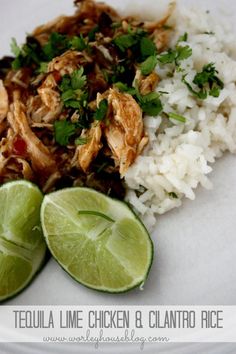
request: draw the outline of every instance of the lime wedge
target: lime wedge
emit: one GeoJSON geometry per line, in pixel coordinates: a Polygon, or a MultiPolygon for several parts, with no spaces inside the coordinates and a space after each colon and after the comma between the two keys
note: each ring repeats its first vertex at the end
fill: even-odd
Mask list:
{"type": "Polygon", "coordinates": [[[65,189],[45,195],[41,209],[41,222],[44,235],[51,253],[61,266],[77,281],[88,287],[105,292],[123,292],[131,289],[141,284],[146,280],[153,258],[153,247],[152,242],[146,229],[137,217],[125,203],[110,198],[92,189],[78,187],[65,189]]]}
{"type": "Polygon", "coordinates": [[[5,300],[15,295],[28,285],[43,263],[46,251],[46,246],[40,226],[40,208],[43,196],[39,189],[30,182],[20,180],[7,183],[0,187],[0,278],[0,301],[5,300]]]}

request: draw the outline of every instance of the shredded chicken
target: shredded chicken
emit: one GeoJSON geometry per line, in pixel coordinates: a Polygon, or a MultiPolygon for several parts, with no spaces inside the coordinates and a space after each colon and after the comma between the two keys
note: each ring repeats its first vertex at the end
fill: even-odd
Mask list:
{"type": "Polygon", "coordinates": [[[157,73],[153,72],[146,77],[141,80],[139,88],[140,92],[142,95],[146,95],[154,91],[159,81],[159,77],[158,77],[157,73]]]}
{"type": "Polygon", "coordinates": [[[77,147],[78,155],[78,161],[79,165],[85,173],[87,171],[91,163],[97,155],[99,151],[102,147],[101,139],[102,135],[101,124],[100,122],[94,122],[89,130],[85,131],[82,133],[81,137],[87,140],[87,143],[83,145],[77,147]]]}
{"type": "Polygon", "coordinates": [[[60,99],[60,95],[58,91],[54,89],[58,86],[57,85],[53,75],[49,74],[44,81],[42,85],[38,88],[38,92],[43,104],[43,106],[41,106],[41,110],[43,109],[47,111],[50,115],[46,117],[44,115],[43,120],[47,123],[54,120],[58,117],[61,112],[63,105],[60,99]]]}
{"type": "Polygon", "coordinates": [[[25,112],[25,108],[18,98],[16,98],[11,106],[11,110],[8,114],[8,121],[10,125],[15,133],[20,135],[25,142],[27,147],[27,152],[29,155],[34,169],[39,171],[43,171],[47,174],[50,174],[56,170],[56,164],[54,159],[45,145],[36,136],[32,131],[29,126],[25,112]]]}
{"type": "Polygon", "coordinates": [[[84,55],[79,52],[70,50],[53,59],[48,65],[48,72],[57,71],[59,72],[61,76],[65,75],[66,74],[71,74],[74,70],[78,69],[79,65],[83,61],[84,55]]]}
{"type": "Polygon", "coordinates": [[[75,0],[76,12],[71,16],[61,16],[54,20],[35,29],[32,34],[27,36],[25,44],[14,62],[14,58],[5,57],[0,63],[0,183],[20,178],[31,180],[38,184],[44,193],[65,187],[78,185],[92,187],[115,197],[123,198],[125,193],[122,178],[149,141],[144,131],[143,118],[146,112],[137,93],[132,96],[122,91],[132,92],[135,86],[142,97],[154,91],[160,79],[154,69],[147,77],[141,73],[141,62],[147,59],[148,53],[142,53],[142,43],[149,44],[152,48],[156,46],[159,53],[168,48],[169,37],[171,32],[167,25],[174,8],[170,7],[164,18],[158,21],[144,21],[140,18],[132,16],[123,17],[112,8],[104,3],[91,0],[75,0]],[[143,42],[144,37],[149,40],[143,42]]]}
{"type": "Polygon", "coordinates": [[[8,110],[8,95],[3,83],[1,79],[0,82],[0,123],[6,118],[8,110]]]}
{"type": "Polygon", "coordinates": [[[109,145],[112,151],[117,164],[119,165],[120,174],[123,176],[127,169],[134,161],[139,150],[140,153],[139,145],[143,147],[147,144],[148,140],[144,135],[144,130],[142,116],[142,112],[139,106],[131,95],[118,92],[117,90],[111,88],[108,98],[108,102],[111,107],[112,113],[111,123],[105,128],[105,133],[109,145]]]}

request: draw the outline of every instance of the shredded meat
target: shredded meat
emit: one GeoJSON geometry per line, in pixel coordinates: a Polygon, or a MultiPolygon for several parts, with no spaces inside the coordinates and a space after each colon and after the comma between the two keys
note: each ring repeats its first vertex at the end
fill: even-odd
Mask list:
{"type": "Polygon", "coordinates": [[[3,83],[1,79],[0,82],[0,123],[6,118],[8,110],[8,95],[3,83]]]}
{"type": "Polygon", "coordinates": [[[75,0],[76,12],[71,16],[61,16],[54,20],[35,29],[32,34],[27,36],[24,45],[16,59],[12,57],[5,57],[0,60],[0,183],[21,178],[31,180],[38,184],[44,193],[70,186],[85,186],[92,187],[115,197],[124,198],[125,192],[122,179],[128,169],[149,142],[144,130],[143,119],[145,111],[136,91],[133,96],[122,91],[132,92],[135,87],[141,96],[154,92],[159,81],[158,74],[154,71],[145,77],[141,72],[141,62],[147,59],[148,54],[142,53],[141,41],[147,37],[160,52],[167,49],[171,30],[166,26],[173,10],[173,5],[161,20],[154,22],[131,16],[123,17],[107,4],[90,0],[75,0]],[[125,34],[131,36],[131,44],[123,39],[125,34]]]}
{"type": "Polygon", "coordinates": [[[47,174],[50,174],[56,170],[56,166],[55,161],[53,157],[47,148],[42,142],[32,131],[29,126],[25,112],[25,108],[18,98],[15,98],[13,103],[11,106],[11,110],[8,114],[8,121],[13,130],[15,134],[17,134],[25,141],[27,148],[27,152],[29,155],[33,168],[37,171],[43,171],[47,174]]]}
{"type": "Polygon", "coordinates": [[[78,153],[78,161],[79,165],[85,173],[87,171],[91,163],[97,155],[102,146],[101,141],[102,132],[101,128],[101,124],[98,122],[94,122],[89,130],[82,133],[81,137],[87,140],[87,143],[78,147],[77,149],[78,153]]]}
{"type": "Polygon", "coordinates": [[[111,89],[108,98],[109,105],[111,106],[112,116],[110,124],[106,127],[105,132],[106,137],[113,154],[114,159],[119,166],[120,175],[124,175],[128,168],[134,161],[139,150],[140,153],[140,146],[144,147],[148,142],[148,138],[144,136],[144,132],[142,116],[142,112],[139,106],[131,95],[118,92],[117,90],[111,89]]]}
{"type": "Polygon", "coordinates": [[[149,93],[154,91],[159,81],[159,77],[158,77],[157,73],[153,72],[146,77],[141,79],[140,85],[139,88],[140,92],[142,95],[146,95],[149,93]]]}

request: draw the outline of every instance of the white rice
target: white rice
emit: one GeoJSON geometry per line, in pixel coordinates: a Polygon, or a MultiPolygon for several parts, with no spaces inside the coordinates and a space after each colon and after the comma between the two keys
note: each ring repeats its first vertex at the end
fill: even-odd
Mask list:
{"type": "Polygon", "coordinates": [[[182,81],[182,72],[174,71],[174,66],[170,64],[161,67],[157,65],[157,72],[161,79],[156,91],[162,91],[169,92],[161,97],[164,107],[164,112],[174,112],[186,117],[186,124],[172,120],[173,126],[166,128],[160,132],[160,126],[163,121],[163,116],[144,118],[145,127],[150,139],[149,144],[143,153],[129,169],[125,176],[125,180],[128,187],[127,200],[137,211],[150,231],[155,224],[157,214],[162,214],[175,207],[180,207],[183,196],[193,200],[195,196],[194,189],[200,184],[207,189],[212,187],[208,175],[212,170],[212,165],[225,151],[236,152],[236,89],[235,85],[236,79],[235,42],[233,33],[225,32],[224,28],[218,19],[214,22],[210,14],[181,8],[176,14],[176,33],[170,45],[175,46],[177,39],[186,32],[188,33],[188,41],[181,44],[191,46],[193,53],[191,57],[181,62],[181,66],[187,73],[186,80],[191,83],[196,73],[200,71],[204,64],[215,63],[219,78],[224,82],[224,88],[217,98],[209,96],[204,100],[197,100],[182,81]],[[169,72],[174,72],[173,77],[168,76],[169,72]],[[212,32],[215,34],[207,34],[203,32],[212,32]]]}

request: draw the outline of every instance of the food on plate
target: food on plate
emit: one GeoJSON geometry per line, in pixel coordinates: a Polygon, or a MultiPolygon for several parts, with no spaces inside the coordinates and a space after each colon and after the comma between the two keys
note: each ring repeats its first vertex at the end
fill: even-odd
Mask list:
{"type": "Polygon", "coordinates": [[[63,268],[76,280],[86,286],[101,291],[117,293],[124,292],[144,283],[148,274],[152,262],[153,250],[152,242],[146,229],[130,208],[124,203],[110,198],[92,189],[77,187],[79,188],[69,188],[48,194],[44,198],[41,210],[41,224],[48,247],[54,257],[63,268]]]}
{"type": "Polygon", "coordinates": [[[42,266],[44,262],[46,251],[46,244],[44,240],[40,224],[40,208],[43,196],[38,187],[29,182],[21,180],[7,183],[0,187],[0,202],[1,206],[0,213],[0,302],[5,300],[17,294],[29,284],[32,279],[42,266]]]}
{"type": "Polygon", "coordinates": [[[229,32],[207,12],[195,11],[171,4],[162,18],[158,18],[153,4],[152,19],[147,20],[141,16],[122,15],[106,4],[89,0],[75,0],[76,12],[71,16],[62,16],[51,22],[37,28],[26,38],[26,42],[20,46],[12,39],[11,47],[14,57],[5,57],[0,60],[0,182],[4,188],[6,182],[22,179],[33,181],[45,195],[41,212],[41,220],[45,238],[52,253],[65,270],[77,280],[87,286],[103,291],[120,292],[136,286],[145,280],[152,260],[152,245],[145,228],[125,204],[108,198],[114,197],[129,204],[148,229],[152,230],[156,223],[157,216],[181,205],[183,197],[195,199],[194,189],[200,184],[206,188],[211,188],[211,183],[207,176],[212,170],[212,165],[225,151],[236,152],[236,54],[233,34],[229,32]]]}

